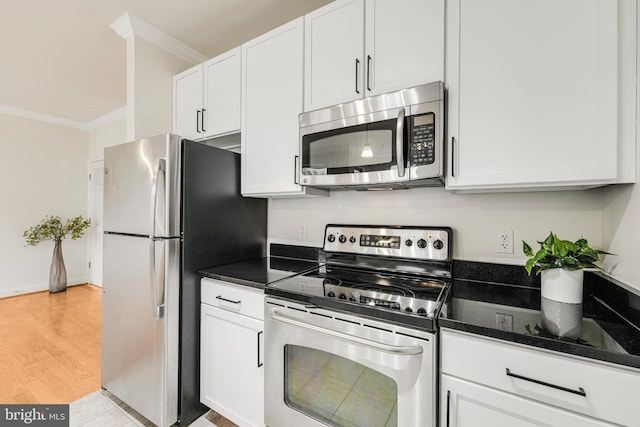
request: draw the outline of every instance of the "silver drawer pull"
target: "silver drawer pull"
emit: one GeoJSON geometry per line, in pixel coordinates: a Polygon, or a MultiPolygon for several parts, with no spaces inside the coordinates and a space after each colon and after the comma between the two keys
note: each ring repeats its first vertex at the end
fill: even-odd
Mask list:
{"type": "Polygon", "coordinates": [[[584,389],[580,387],[576,390],[557,385],[549,383],[539,380],[519,375],[511,372],[509,368],[506,368],[506,375],[515,378],[531,382],[556,389],[586,397],[586,393],[584,389]]]}
{"type": "Polygon", "coordinates": [[[241,300],[239,300],[235,301],[224,298],[220,295],[216,297],[216,299],[227,302],[234,304],[240,304],[241,302],[241,300]]]}

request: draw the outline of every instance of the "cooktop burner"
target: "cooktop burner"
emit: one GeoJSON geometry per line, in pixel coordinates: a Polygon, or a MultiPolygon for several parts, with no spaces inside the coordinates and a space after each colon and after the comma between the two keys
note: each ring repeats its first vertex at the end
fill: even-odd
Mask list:
{"type": "Polygon", "coordinates": [[[326,228],[324,249],[326,264],[304,274],[270,284],[264,291],[268,294],[272,294],[300,300],[314,305],[328,307],[406,323],[424,326],[426,321],[433,321],[439,315],[451,278],[451,228],[344,226],[330,225],[326,228]]]}

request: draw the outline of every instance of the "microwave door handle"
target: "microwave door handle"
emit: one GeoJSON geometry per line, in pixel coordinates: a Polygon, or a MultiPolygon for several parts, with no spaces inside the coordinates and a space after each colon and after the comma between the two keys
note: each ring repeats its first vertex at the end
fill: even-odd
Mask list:
{"type": "Polygon", "coordinates": [[[399,108],[396,126],[396,148],[397,168],[399,177],[404,177],[405,173],[405,168],[403,152],[404,132],[405,111],[404,108],[399,108]]]}

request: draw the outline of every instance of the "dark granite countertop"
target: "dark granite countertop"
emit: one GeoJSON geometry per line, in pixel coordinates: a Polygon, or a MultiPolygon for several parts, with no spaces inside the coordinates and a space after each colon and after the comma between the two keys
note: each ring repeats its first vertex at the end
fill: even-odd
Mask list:
{"type": "Polygon", "coordinates": [[[312,269],[318,266],[318,249],[314,248],[275,244],[270,244],[270,250],[271,256],[267,257],[251,259],[230,264],[203,269],[198,272],[203,276],[241,285],[264,289],[265,285],[312,269]]]}
{"type": "Polygon", "coordinates": [[[318,263],[310,261],[275,257],[271,257],[257,258],[226,265],[205,269],[198,272],[203,276],[237,284],[263,289],[265,285],[317,267],[318,263]]]}
{"type": "MultiPolygon", "coordinates": [[[[585,272],[583,306],[570,305],[579,326],[576,338],[561,338],[543,329],[539,277],[527,275],[522,266],[479,263],[455,260],[454,265],[454,280],[439,322],[439,326],[468,332],[504,340],[632,367],[640,368],[640,295],[601,273],[585,272]]],[[[566,316],[566,307],[551,307],[566,316]]]]}

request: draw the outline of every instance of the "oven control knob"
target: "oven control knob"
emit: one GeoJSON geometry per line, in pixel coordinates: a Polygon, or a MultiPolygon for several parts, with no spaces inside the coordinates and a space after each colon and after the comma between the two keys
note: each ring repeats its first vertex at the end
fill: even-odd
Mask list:
{"type": "Polygon", "coordinates": [[[405,242],[405,245],[409,247],[411,247],[413,245],[413,241],[411,239],[407,239],[405,242]]]}
{"type": "Polygon", "coordinates": [[[410,313],[414,311],[413,310],[411,307],[407,307],[406,306],[405,311],[410,313]]]}
{"type": "Polygon", "coordinates": [[[339,240],[340,243],[345,243],[347,239],[346,236],[342,235],[340,235],[339,240]]]}
{"type": "Polygon", "coordinates": [[[329,291],[327,294],[328,297],[335,298],[335,293],[333,291],[329,291]]]}
{"type": "Polygon", "coordinates": [[[349,296],[349,301],[354,302],[356,302],[357,301],[355,297],[351,296],[350,298],[349,296]]]}
{"type": "Polygon", "coordinates": [[[344,300],[348,299],[347,298],[345,294],[341,293],[339,296],[339,299],[344,300]]]}
{"type": "Polygon", "coordinates": [[[444,247],[444,243],[440,240],[438,239],[433,242],[433,247],[438,250],[442,249],[444,247]]]}
{"type": "Polygon", "coordinates": [[[349,242],[353,244],[354,243],[356,242],[356,238],[353,236],[352,235],[349,239],[349,242]]]}
{"type": "Polygon", "coordinates": [[[335,241],[335,236],[332,234],[330,234],[327,238],[328,241],[332,243],[335,241]]]}
{"type": "Polygon", "coordinates": [[[423,308],[418,308],[417,313],[420,315],[426,316],[427,313],[425,309],[423,308]]]}
{"type": "Polygon", "coordinates": [[[423,247],[424,249],[427,245],[427,244],[426,240],[422,239],[419,239],[417,242],[417,246],[422,249],[423,247]]]}

